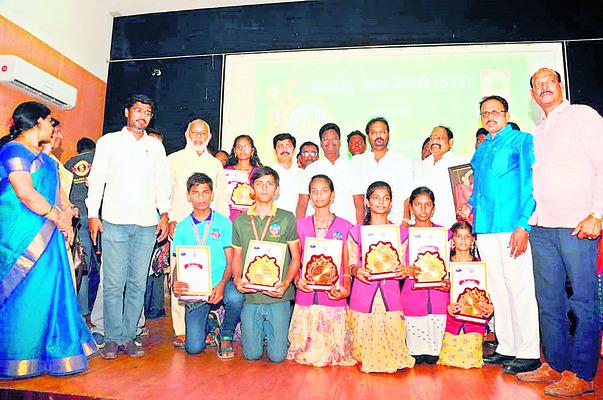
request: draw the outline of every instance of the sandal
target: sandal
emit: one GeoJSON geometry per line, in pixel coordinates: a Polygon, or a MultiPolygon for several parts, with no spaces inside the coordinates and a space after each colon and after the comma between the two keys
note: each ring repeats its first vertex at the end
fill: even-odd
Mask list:
{"type": "Polygon", "coordinates": [[[234,356],[234,350],[232,344],[232,337],[228,336],[221,336],[223,337],[216,336],[217,354],[218,358],[223,359],[232,359],[234,356]],[[222,342],[229,342],[230,344],[226,346],[222,346],[222,342]]]}
{"type": "Polygon", "coordinates": [[[185,335],[180,335],[175,337],[174,336],[173,343],[172,341],[174,347],[178,349],[182,349],[185,348],[185,335]]]}

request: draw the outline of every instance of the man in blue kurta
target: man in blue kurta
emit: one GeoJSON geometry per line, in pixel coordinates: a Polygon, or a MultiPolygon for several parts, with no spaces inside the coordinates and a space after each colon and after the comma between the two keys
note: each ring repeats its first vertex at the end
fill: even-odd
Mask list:
{"type": "Polygon", "coordinates": [[[496,336],[499,343],[496,352],[483,358],[485,363],[502,364],[504,372],[512,374],[533,370],[540,366],[538,314],[535,292],[531,251],[528,240],[530,228],[528,221],[535,207],[532,191],[533,137],[529,133],[513,130],[508,123],[509,116],[507,100],[499,96],[487,96],[480,103],[480,114],[484,128],[489,132],[486,139],[477,149],[471,162],[474,172],[474,192],[469,201],[474,213],[474,231],[477,235],[477,243],[481,259],[487,263],[488,290],[495,310],[494,323],[496,336]]]}

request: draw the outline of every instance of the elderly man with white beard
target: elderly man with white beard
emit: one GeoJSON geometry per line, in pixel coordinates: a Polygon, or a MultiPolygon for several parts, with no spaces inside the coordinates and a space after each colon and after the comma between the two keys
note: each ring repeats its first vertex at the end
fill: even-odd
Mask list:
{"type": "MultiPolygon", "coordinates": [[[[203,120],[197,119],[190,122],[185,133],[186,143],[185,148],[171,154],[167,158],[171,174],[171,208],[169,214],[169,236],[173,239],[175,225],[192,212],[192,207],[186,196],[187,192],[186,181],[195,172],[203,173],[210,177],[214,185],[214,196],[211,207],[222,215],[229,216],[229,211],[226,190],[226,180],[221,162],[212,156],[206,149],[212,136],[209,125],[203,120]]],[[[178,304],[178,300],[172,292],[171,299],[172,321],[175,334],[174,345],[183,348],[185,334],[184,307],[178,304]]],[[[171,262],[173,269],[176,263],[171,262]]]]}

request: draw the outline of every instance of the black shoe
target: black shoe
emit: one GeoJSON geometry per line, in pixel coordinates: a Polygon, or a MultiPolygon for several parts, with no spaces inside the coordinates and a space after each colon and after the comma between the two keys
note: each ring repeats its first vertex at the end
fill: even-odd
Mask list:
{"type": "Polygon", "coordinates": [[[499,365],[505,363],[505,362],[509,362],[515,359],[515,357],[511,356],[502,355],[496,352],[489,355],[485,355],[483,358],[484,363],[489,364],[494,364],[499,365]]]}
{"type": "Polygon", "coordinates": [[[137,344],[134,340],[129,340],[124,346],[124,351],[127,355],[131,357],[136,358],[144,357],[145,353],[141,345],[137,344]]]}
{"type": "Polygon", "coordinates": [[[411,356],[415,359],[415,365],[426,363],[425,362],[424,356],[420,355],[415,355],[411,356]]]}
{"type": "Polygon", "coordinates": [[[503,367],[503,372],[514,375],[518,373],[527,372],[535,370],[541,366],[541,363],[539,359],[527,359],[515,358],[514,360],[504,364],[503,367]]]}
{"type": "Polygon", "coordinates": [[[118,353],[119,347],[117,343],[113,341],[108,341],[100,351],[101,357],[108,360],[115,359],[118,357],[118,353]]]}
{"type": "Polygon", "coordinates": [[[432,365],[437,363],[439,359],[439,356],[428,355],[424,355],[424,363],[432,365]]]}

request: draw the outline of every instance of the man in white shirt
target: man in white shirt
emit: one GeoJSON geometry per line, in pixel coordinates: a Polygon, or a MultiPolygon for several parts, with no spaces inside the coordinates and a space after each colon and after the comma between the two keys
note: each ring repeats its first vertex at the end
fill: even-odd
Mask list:
{"type": "Polygon", "coordinates": [[[93,243],[97,244],[97,234],[103,232],[102,254],[103,282],[103,314],[105,334],[105,345],[100,354],[106,359],[116,359],[120,345],[130,357],[141,357],[145,355],[141,346],[135,342],[137,322],[142,312],[147,276],[152,252],[156,240],[164,240],[168,233],[168,213],[170,205],[169,169],[164,148],[160,141],[148,136],[145,131],[153,115],[153,102],[148,96],[138,94],[129,98],[124,110],[127,124],[121,131],[106,134],[98,140],[94,162],[88,179],[89,187],[86,203],[88,210],[90,232],[93,243]],[[102,221],[98,216],[102,201],[102,221]]]}
{"type": "Polygon", "coordinates": [[[416,165],[414,173],[414,187],[425,186],[430,188],[434,193],[436,201],[435,212],[431,220],[436,224],[449,228],[456,222],[456,212],[454,204],[448,169],[450,167],[470,163],[468,158],[455,154],[451,150],[454,143],[453,133],[448,127],[442,126],[436,126],[432,131],[429,140],[429,147],[431,154],[416,165]]]}
{"type": "Polygon", "coordinates": [[[272,167],[279,175],[279,191],[275,202],[277,207],[291,212],[295,214],[297,203],[299,190],[299,186],[301,182],[302,174],[302,170],[292,161],[295,154],[296,142],[295,137],[288,133],[280,133],[273,137],[273,145],[277,161],[272,167]]]}
{"type": "Polygon", "coordinates": [[[320,144],[325,156],[305,167],[303,182],[299,190],[299,196],[296,213],[297,218],[303,218],[306,214],[309,201],[309,182],[314,175],[323,174],[328,176],[333,180],[335,191],[335,198],[330,210],[337,215],[353,223],[361,223],[364,218],[363,194],[366,187],[363,189],[354,183],[357,176],[352,162],[345,157],[340,155],[340,129],[335,123],[327,123],[321,127],[319,132],[320,144]]]}
{"type": "Polygon", "coordinates": [[[360,175],[359,181],[364,191],[372,183],[376,181],[384,181],[392,187],[392,208],[389,216],[391,221],[397,224],[401,224],[403,217],[404,201],[410,194],[413,189],[413,167],[410,160],[388,149],[388,145],[390,137],[389,130],[389,125],[386,119],[382,117],[372,118],[367,124],[365,130],[372,151],[352,157],[352,161],[360,175]]]}
{"type": "MultiPolygon", "coordinates": [[[[169,215],[169,235],[172,239],[176,225],[192,212],[192,205],[187,199],[187,180],[194,172],[203,173],[210,177],[213,183],[213,199],[211,207],[228,218],[229,214],[226,180],[222,163],[210,154],[207,147],[212,137],[209,125],[203,119],[197,119],[190,122],[185,133],[186,143],[185,148],[171,154],[167,158],[171,175],[171,205],[169,215]]],[[[175,343],[184,342],[185,332],[185,313],[184,306],[180,305],[177,297],[171,292],[171,313],[174,332],[176,337],[175,343]]],[[[171,266],[176,266],[172,259],[171,266]]]]}

